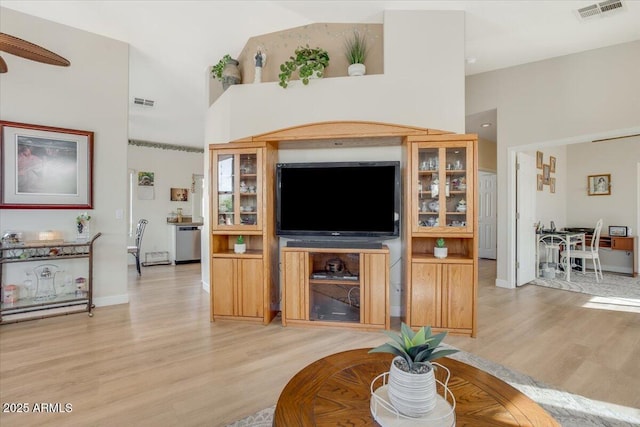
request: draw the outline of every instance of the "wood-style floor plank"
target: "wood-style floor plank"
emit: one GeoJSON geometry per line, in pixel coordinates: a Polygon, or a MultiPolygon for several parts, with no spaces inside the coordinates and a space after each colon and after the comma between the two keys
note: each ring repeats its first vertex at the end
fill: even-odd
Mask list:
{"type": "MultiPolygon", "coordinates": [[[[1,426],[220,426],[273,404],[288,381],[297,371],[319,358],[343,350],[375,346],[387,340],[381,332],[372,332],[281,326],[279,317],[267,326],[242,322],[224,321],[209,323],[209,296],[200,286],[200,264],[144,267],[142,279],[131,268],[129,276],[130,304],[97,308],[93,318],[80,314],[0,326],[0,402],[5,403],[69,403],[73,405],[70,413],[0,413],[1,426]]],[[[640,396],[637,391],[640,380],[640,314],[582,308],[590,296],[528,285],[515,291],[495,287],[495,261],[481,261],[478,337],[474,338],[447,336],[446,342],[564,389],[596,399],[640,408],[640,396]]]]}

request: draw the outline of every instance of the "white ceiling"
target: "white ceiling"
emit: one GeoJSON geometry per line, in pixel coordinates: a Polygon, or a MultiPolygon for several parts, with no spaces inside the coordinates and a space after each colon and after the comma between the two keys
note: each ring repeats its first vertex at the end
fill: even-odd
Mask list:
{"type": "MultiPolygon", "coordinates": [[[[204,145],[204,119],[208,96],[207,83],[209,67],[227,52],[237,56],[250,37],[316,22],[382,23],[384,10],[464,10],[466,22],[466,57],[476,59],[465,66],[469,75],[640,39],[640,0],[624,0],[624,11],[582,22],[577,18],[576,9],[596,3],[590,0],[570,1],[526,1],[522,0],[496,1],[483,0],[461,1],[153,1],[22,1],[0,0],[2,6],[130,43],[130,138],[195,146],[204,145]],[[133,96],[157,101],[153,108],[133,105],[133,96]]],[[[468,128],[467,131],[483,134],[483,130],[468,128]]],[[[4,55],[11,72],[10,55],[4,55]]]]}

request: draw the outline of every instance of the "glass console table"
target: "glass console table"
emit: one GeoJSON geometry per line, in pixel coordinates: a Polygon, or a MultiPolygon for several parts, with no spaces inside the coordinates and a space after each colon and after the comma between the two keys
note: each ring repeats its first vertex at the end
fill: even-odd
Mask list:
{"type": "Polygon", "coordinates": [[[87,312],[90,318],[93,314],[93,247],[95,240],[100,237],[102,233],[97,233],[88,241],[78,242],[46,241],[34,243],[3,244],[0,248],[0,282],[3,290],[2,301],[0,305],[0,323],[11,323],[19,321],[83,312],[87,312]],[[3,281],[3,273],[7,264],[20,263],[33,263],[40,262],[37,266],[29,269],[34,279],[36,289],[25,296],[17,293],[15,298],[7,294],[12,285],[3,281]],[[61,270],[56,263],[67,260],[80,258],[87,259],[88,265],[88,272],[87,277],[79,277],[72,283],[73,289],[56,290],[56,276],[61,270]]]}

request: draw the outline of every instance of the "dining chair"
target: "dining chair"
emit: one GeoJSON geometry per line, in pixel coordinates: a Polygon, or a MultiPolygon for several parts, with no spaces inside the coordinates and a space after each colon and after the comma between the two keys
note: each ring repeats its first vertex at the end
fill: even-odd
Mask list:
{"type": "Polygon", "coordinates": [[[135,245],[127,247],[127,252],[133,255],[136,261],[136,265],[137,271],[139,276],[141,276],[141,269],[140,258],[141,244],[145,228],[148,221],[145,219],[140,219],[138,223],[136,228],[135,245]]]}
{"type": "MultiPolygon", "coordinates": [[[[591,240],[590,245],[586,247],[582,247],[581,249],[572,249],[570,252],[571,259],[579,258],[582,259],[582,272],[585,273],[586,267],[586,260],[590,259],[593,263],[597,283],[601,279],[603,279],[602,269],[599,257],[599,243],[603,220],[599,219],[594,230],[591,240]]],[[[562,251],[561,258],[566,258],[566,251],[562,251]]]]}

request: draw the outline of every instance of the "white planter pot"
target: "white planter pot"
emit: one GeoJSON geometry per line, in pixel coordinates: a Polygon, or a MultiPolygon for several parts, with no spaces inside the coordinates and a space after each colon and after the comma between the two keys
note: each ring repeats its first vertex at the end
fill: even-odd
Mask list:
{"type": "Polygon", "coordinates": [[[365,75],[366,71],[366,66],[363,64],[358,63],[354,64],[351,64],[348,68],[348,75],[351,76],[360,76],[365,75]]]}
{"type": "Polygon", "coordinates": [[[448,253],[448,250],[445,246],[444,248],[434,247],[434,256],[437,258],[446,258],[448,253]]]}
{"type": "Polygon", "coordinates": [[[405,372],[396,367],[394,361],[401,358],[398,356],[392,361],[389,374],[388,391],[389,398],[394,408],[404,415],[412,417],[420,417],[426,415],[436,406],[437,398],[436,382],[433,366],[429,372],[418,374],[405,372]]]}
{"type": "Polygon", "coordinates": [[[245,253],[246,251],[246,243],[242,244],[234,244],[234,252],[240,254],[245,253]]]}

